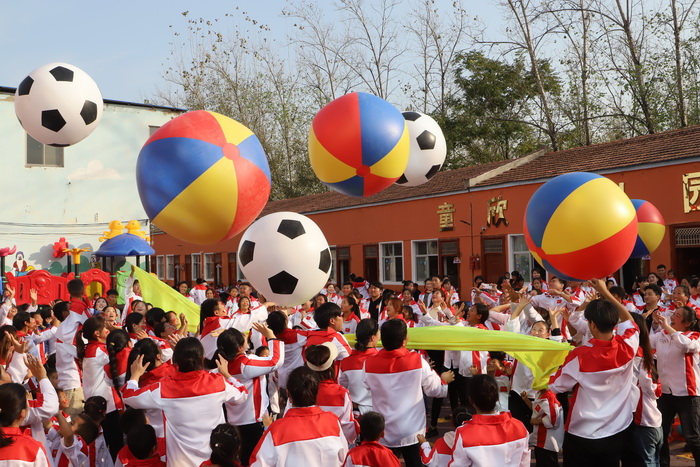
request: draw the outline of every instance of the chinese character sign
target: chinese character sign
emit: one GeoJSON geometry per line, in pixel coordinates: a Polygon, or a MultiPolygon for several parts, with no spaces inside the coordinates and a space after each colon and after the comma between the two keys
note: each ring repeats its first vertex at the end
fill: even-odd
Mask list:
{"type": "Polygon", "coordinates": [[[508,201],[502,199],[501,195],[499,197],[490,199],[487,204],[487,225],[497,226],[501,223],[504,223],[507,227],[509,223],[505,216],[505,210],[507,209],[508,201]]]}
{"type": "Polygon", "coordinates": [[[455,211],[454,205],[446,202],[438,206],[437,213],[439,217],[439,227],[441,231],[454,230],[454,217],[453,215],[455,211]]]}
{"type": "Polygon", "coordinates": [[[700,206],[698,206],[698,199],[700,192],[700,172],[696,172],[683,175],[683,184],[684,206],[684,212],[687,213],[700,210],[700,206]]]}

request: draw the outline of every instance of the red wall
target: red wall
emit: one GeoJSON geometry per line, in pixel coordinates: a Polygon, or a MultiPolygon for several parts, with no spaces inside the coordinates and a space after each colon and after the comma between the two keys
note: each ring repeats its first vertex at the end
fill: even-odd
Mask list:
{"type": "MultiPolygon", "coordinates": [[[[523,234],[522,221],[526,206],[532,194],[542,183],[495,188],[449,196],[442,196],[375,206],[358,207],[345,210],[309,215],[323,230],[330,245],[350,247],[350,270],[361,276],[364,269],[363,245],[392,241],[404,241],[404,278],[412,279],[412,259],[411,240],[458,238],[461,262],[459,271],[461,279],[460,290],[468,290],[473,276],[483,272],[483,256],[482,268],[472,271],[469,267],[469,255],[482,253],[481,236],[523,234]],[[488,200],[499,196],[508,201],[508,206],[505,212],[509,225],[487,226],[487,212],[488,200]],[[438,222],[438,206],[445,202],[453,203],[455,208],[453,231],[440,232],[438,222]],[[470,221],[470,201],[473,211],[474,252],[471,247],[470,227],[459,220],[470,221]]],[[[647,169],[633,170],[605,175],[617,183],[623,182],[628,197],[648,200],[661,211],[668,226],[700,222],[700,212],[683,213],[682,174],[698,171],[698,164],[679,164],[647,169]]],[[[222,278],[225,283],[233,282],[233,278],[228,278],[227,253],[237,251],[240,236],[219,244],[205,247],[184,243],[165,234],[153,236],[154,247],[158,255],[173,254],[187,254],[201,252],[222,252],[222,278]]],[[[659,262],[673,267],[673,243],[668,231],[661,245],[651,257],[652,270],[659,262]]],[[[183,256],[179,261],[184,268],[185,261],[183,256]]],[[[508,257],[508,246],[506,242],[506,262],[508,257]]]]}

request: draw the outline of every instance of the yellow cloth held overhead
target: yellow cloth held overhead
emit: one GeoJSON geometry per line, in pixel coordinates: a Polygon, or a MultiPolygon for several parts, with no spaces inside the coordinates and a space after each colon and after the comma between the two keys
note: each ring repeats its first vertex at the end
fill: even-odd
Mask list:
{"type": "MultiPolygon", "coordinates": [[[[557,371],[572,348],[568,343],[558,343],[548,339],[501,331],[490,331],[460,326],[431,326],[431,327],[408,328],[408,339],[406,347],[410,349],[436,350],[501,351],[508,353],[531,370],[534,376],[533,389],[546,389],[550,376],[557,371]]],[[[355,342],[355,334],[344,335],[352,346],[355,342]]]]}
{"type": "Polygon", "coordinates": [[[141,295],[144,301],[161,308],[167,312],[172,310],[178,314],[184,313],[188,321],[188,331],[192,332],[196,332],[200,319],[200,307],[182,295],[174,289],[146,271],[136,266],[132,266],[134,273],[134,277],[139,281],[141,288],[141,295]]]}

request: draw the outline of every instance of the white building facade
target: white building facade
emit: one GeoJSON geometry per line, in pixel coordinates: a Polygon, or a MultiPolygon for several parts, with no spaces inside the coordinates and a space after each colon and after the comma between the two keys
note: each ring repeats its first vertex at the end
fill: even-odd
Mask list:
{"type": "Polygon", "coordinates": [[[92,253],[100,247],[99,238],[109,230],[111,220],[121,220],[124,224],[131,220],[140,220],[142,231],[149,232],[149,222],[139,199],[135,171],[139,151],[152,133],[162,125],[184,112],[184,110],[151,105],[105,100],[102,119],[95,131],[85,139],[73,146],[58,148],[43,145],[29,137],[16,118],[14,108],[14,89],[0,87],[0,172],[3,200],[0,212],[0,249],[16,246],[17,252],[7,257],[5,270],[49,269],[54,275],[66,270],[66,259],[55,259],[53,245],[63,236],[71,247],[90,248],[90,252],[82,253],[81,270],[89,269],[92,253]]]}

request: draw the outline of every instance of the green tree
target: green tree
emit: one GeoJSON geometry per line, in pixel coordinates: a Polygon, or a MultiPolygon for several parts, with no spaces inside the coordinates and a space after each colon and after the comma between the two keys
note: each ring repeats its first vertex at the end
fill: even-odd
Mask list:
{"type": "MultiPolygon", "coordinates": [[[[547,144],[547,128],[537,112],[538,87],[524,59],[520,56],[512,63],[489,58],[476,50],[456,56],[456,78],[457,92],[450,102],[448,116],[443,126],[449,146],[448,167],[454,168],[470,164],[515,158],[547,144]]],[[[539,72],[547,92],[558,91],[559,84],[547,60],[539,63],[539,72]]]]}

